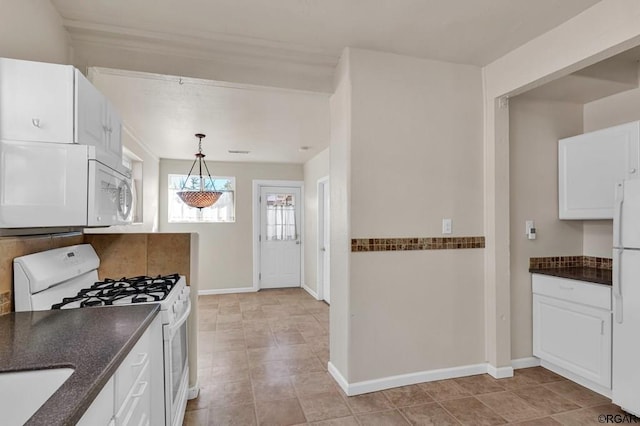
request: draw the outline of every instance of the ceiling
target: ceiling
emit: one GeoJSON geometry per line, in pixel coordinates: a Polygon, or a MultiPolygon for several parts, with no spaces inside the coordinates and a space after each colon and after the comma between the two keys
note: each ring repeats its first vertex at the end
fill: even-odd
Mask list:
{"type": "Polygon", "coordinates": [[[71,27],[78,23],[102,24],[111,27],[112,31],[134,29],[141,32],[154,32],[210,39],[228,38],[255,45],[262,43],[281,43],[284,48],[318,50],[336,58],[345,46],[359,47],[460,63],[485,65],[531,39],[549,30],[598,2],[594,0],[397,0],[390,1],[368,0],[165,0],[51,0],[71,27]]]}
{"type": "Polygon", "coordinates": [[[552,100],[585,104],[609,96],[626,91],[638,88],[640,82],[639,78],[640,74],[640,47],[635,47],[619,54],[566,76],[557,79],[524,93],[519,96],[533,99],[552,100]]]}
{"type": "Polygon", "coordinates": [[[329,110],[329,94],[260,87],[145,73],[94,68],[90,76],[95,85],[108,97],[122,116],[126,126],[135,138],[160,158],[181,159],[193,159],[198,146],[194,133],[203,133],[207,135],[203,142],[203,150],[208,161],[231,161],[304,163],[328,146],[330,125],[329,110]],[[232,154],[227,150],[248,150],[250,154],[232,154]]]}
{"type": "Polygon", "coordinates": [[[333,74],[341,52],[345,46],[390,52],[412,56],[482,66],[555,27],[598,2],[593,0],[201,0],[50,0],[62,17],[73,47],[75,65],[85,71],[99,68],[92,77],[94,82],[118,107],[130,132],[160,158],[193,158],[196,132],[207,133],[203,149],[212,159],[228,161],[304,162],[328,145],[330,131],[328,97],[333,90],[333,74]],[[252,151],[247,155],[230,155],[228,149],[252,151]],[[300,151],[299,146],[313,146],[307,151],[300,151]]]}

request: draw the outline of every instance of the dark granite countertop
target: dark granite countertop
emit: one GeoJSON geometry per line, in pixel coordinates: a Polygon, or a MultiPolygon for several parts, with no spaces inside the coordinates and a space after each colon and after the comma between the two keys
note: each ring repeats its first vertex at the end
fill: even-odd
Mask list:
{"type": "Polygon", "coordinates": [[[529,273],[533,273],[547,275],[564,278],[577,280],[606,285],[611,286],[612,284],[612,271],[607,269],[600,269],[588,267],[565,267],[561,268],[529,269],[529,273]]]}
{"type": "Polygon", "coordinates": [[[158,313],[160,305],[154,304],[11,313],[0,317],[0,372],[4,372],[67,367],[73,368],[74,372],[31,418],[26,425],[74,425],[79,420],[158,313]]]}

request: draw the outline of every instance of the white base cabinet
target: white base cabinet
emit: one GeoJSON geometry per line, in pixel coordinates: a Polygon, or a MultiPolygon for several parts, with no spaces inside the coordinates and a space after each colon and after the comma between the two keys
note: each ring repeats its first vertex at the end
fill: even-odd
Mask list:
{"type": "Polygon", "coordinates": [[[559,172],[559,219],[612,219],[614,211],[614,190],[616,182],[625,179],[631,179],[640,177],[640,122],[633,122],[560,140],[558,156],[559,172]]]}
{"type": "Polygon", "coordinates": [[[162,327],[160,315],[158,315],[144,333],[113,375],[77,424],[83,426],[111,425],[116,426],[138,426],[161,425],[165,424],[164,392],[153,392],[154,389],[164,390],[163,358],[162,345],[162,327]]]}
{"type": "Polygon", "coordinates": [[[608,286],[542,275],[533,274],[532,280],[533,290],[533,354],[544,361],[576,375],[589,383],[596,385],[594,390],[611,389],[611,355],[612,333],[611,290],[608,286]]]}

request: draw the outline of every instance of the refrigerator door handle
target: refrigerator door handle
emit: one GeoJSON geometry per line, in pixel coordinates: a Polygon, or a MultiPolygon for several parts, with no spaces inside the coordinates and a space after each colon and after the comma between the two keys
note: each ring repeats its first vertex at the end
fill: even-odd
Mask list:
{"type": "Polygon", "coordinates": [[[614,315],[616,323],[622,323],[623,321],[622,303],[621,282],[621,259],[622,249],[613,249],[613,259],[612,290],[614,301],[614,315]]]}
{"type": "Polygon", "coordinates": [[[614,218],[613,235],[613,247],[622,247],[621,237],[622,215],[622,207],[624,199],[624,181],[616,182],[615,191],[614,218]]]}

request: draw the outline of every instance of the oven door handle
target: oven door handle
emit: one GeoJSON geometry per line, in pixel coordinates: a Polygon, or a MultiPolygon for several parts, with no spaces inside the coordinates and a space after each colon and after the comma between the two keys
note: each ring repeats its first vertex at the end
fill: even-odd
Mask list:
{"type": "Polygon", "coordinates": [[[187,306],[181,317],[168,327],[168,333],[164,333],[167,340],[171,340],[178,331],[183,324],[188,318],[191,311],[191,302],[188,297],[185,302],[187,306]]]}

